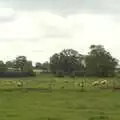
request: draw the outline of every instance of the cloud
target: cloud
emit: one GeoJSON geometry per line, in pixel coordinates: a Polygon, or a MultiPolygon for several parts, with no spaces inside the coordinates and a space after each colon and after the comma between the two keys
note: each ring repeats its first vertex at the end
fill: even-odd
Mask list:
{"type": "Polygon", "coordinates": [[[0,8],[0,22],[7,22],[15,20],[16,16],[16,15],[15,11],[11,8],[0,8]]]}
{"type": "Polygon", "coordinates": [[[120,13],[120,1],[118,0],[73,0],[75,1],[71,0],[11,0],[9,3],[9,0],[5,0],[7,1],[2,1],[0,2],[15,9],[26,10],[30,11],[37,10],[43,10],[43,11],[45,10],[59,14],[64,15],[78,13],[100,13],[104,14],[108,13],[106,14],[120,13]]]}
{"type": "Polygon", "coordinates": [[[120,16],[116,15],[94,14],[77,14],[79,13],[69,15],[65,17],[51,13],[53,12],[37,11],[16,11],[17,17],[15,21],[11,22],[0,23],[0,51],[5,51],[0,55],[0,59],[6,60],[9,59],[14,58],[19,55],[23,55],[27,56],[28,59],[33,60],[33,62],[39,61],[42,62],[49,60],[49,57],[56,52],[60,52],[62,49],[67,48],[72,48],[80,52],[81,53],[86,54],[89,50],[89,46],[92,44],[103,44],[115,57],[119,57],[119,55],[117,51],[119,50],[120,43],[119,41],[120,37],[119,33],[120,29],[120,20],[119,20],[120,16]],[[2,43],[1,40],[6,40],[2,43]],[[116,22],[115,23],[115,19],[119,21],[116,22]]]}
{"type": "Polygon", "coordinates": [[[29,15],[28,17],[26,13],[25,16],[23,13],[21,16],[21,14],[17,12],[17,16],[16,20],[12,22],[8,22],[0,23],[0,40],[33,40],[31,41],[35,40],[39,40],[37,39],[39,38],[41,34],[39,28],[38,29],[34,23],[36,21],[33,21],[29,15]]]}

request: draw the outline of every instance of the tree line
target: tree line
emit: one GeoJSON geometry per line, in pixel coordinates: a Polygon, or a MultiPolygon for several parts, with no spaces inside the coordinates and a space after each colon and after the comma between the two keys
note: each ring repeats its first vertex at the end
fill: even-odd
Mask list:
{"type": "Polygon", "coordinates": [[[12,71],[21,72],[19,71],[24,72],[33,73],[33,69],[41,69],[44,71],[50,72],[58,76],[61,76],[68,75],[72,77],[75,76],[100,76],[104,77],[109,76],[114,76],[116,67],[118,64],[118,60],[111,55],[102,45],[92,45],[88,48],[90,48],[90,50],[87,55],[82,54],[77,51],[73,49],[65,49],[63,50],[59,53],[54,53],[50,58],[49,63],[48,61],[43,63],[43,64],[39,62],[36,62],[35,66],[32,65],[32,61],[28,60],[27,59],[25,56],[19,56],[14,59],[15,60],[8,61],[5,63],[2,61],[0,61],[0,72],[12,71]]]}
{"type": "Polygon", "coordinates": [[[102,77],[113,76],[115,75],[115,71],[116,67],[118,64],[118,60],[111,55],[104,47],[105,46],[99,45],[91,45],[90,48],[90,50],[87,55],[80,54],[78,51],[71,49],[65,49],[60,52],[61,53],[56,53],[50,57],[50,61],[49,63],[47,62],[42,65],[43,64],[37,63],[36,64],[36,68],[42,68],[44,65],[44,70],[45,68],[49,70],[54,74],[60,76],[68,75],[73,76],[98,76],[102,77]]]}

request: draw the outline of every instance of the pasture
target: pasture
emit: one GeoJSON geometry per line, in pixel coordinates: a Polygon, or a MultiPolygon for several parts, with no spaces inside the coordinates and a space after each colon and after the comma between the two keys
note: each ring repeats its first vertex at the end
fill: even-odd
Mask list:
{"type": "MultiPolygon", "coordinates": [[[[120,92],[119,90],[115,91],[112,90],[113,80],[114,79],[115,81],[115,78],[106,78],[109,82],[109,86],[107,87],[110,89],[100,89],[98,86],[92,87],[91,84],[93,81],[101,79],[102,78],[68,78],[70,77],[60,78],[54,77],[50,75],[38,75],[37,77],[21,78],[0,78],[0,116],[1,120],[120,120],[120,92]],[[86,84],[85,85],[85,91],[83,92],[79,91],[82,89],[79,87],[75,88],[74,81],[80,81],[85,80],[86,84]],[[16,83],[17,80],[24,80],[24,84],[22,88],[17,88],[16,83]],[[49,88],[49,83],[53,83],[53,89],[49,88]],[[68,80],[68,83],[64,83],[64,80],[68,80]],[[60,87],[64,85],[64,88],[60,87]],[[28,89],[25,88],[30,88],[28,89]]],[[[119,87],[120,85],[119,80],[117,80],[116,83],[119,87]]],[[[102,87],[106,88],[106,85],[102,87]]]]}

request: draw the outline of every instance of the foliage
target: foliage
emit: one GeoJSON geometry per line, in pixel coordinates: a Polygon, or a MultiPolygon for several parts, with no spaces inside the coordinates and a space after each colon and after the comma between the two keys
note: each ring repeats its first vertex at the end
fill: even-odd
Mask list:
{"type": "Polygon", "coordinates": [[[50,67],[52,72],[55,73],[57,72],[55,71],[61,71],[65,73],[72,74],[72,72],[78,70],[82,70],[84,67],[82,64],[83,55],[80,54],[76,51],[72,49],[65,49],[59,53],[55,53],[50,59],[50,67]]]}
{"type": "Polygon", "coordinates": [[[37,69],[42,69],[42,63],[38,62],[36,62],[35,67],[37,69]]]}
{"type": "Polygon", "coordinates": [[[26,62],[23,67],[23,71],[28,72],[33,71],[32,62],[33,61],[26,61],[26,62]]]}
{"type": "Polygon", "coordinates": [[[5,65],[3,61],[0,61],[0,72],[4,72],[8,70],[7,69],[6,64],[5,65]]]}
{"type": "Polygon", "coordinates": [[[49,62],[47,61],[42,64],[42,69],[45,70],[49,71],[49,62]]]}
{"type": "Polygon", "coordinates": [[[36,76],[35,73],[31,72],[19,72],[15,71],[17,72],[0,72],[0,77],[23,77],[36,76]]]}
{"type": "Polygon", "coordinates": [[[87,55],[85,59],[86,61],[86,65],[87,75],[101,76],[105,76],[114,75],[115,68],[117,65],[117,60],[111,56],[111,54],[105,50],[103,46],[99,45],[91,45],[90,47],[90,51],[88,55],[87,55]]]}
{"type": "Polygon", "coordinates": [[[7,61],[6,63],[6,67],[9,68],[13,68],[14,66],[14,61],[7,61]]]}
{"type": "Polygon", "coordinates": [[[30,72],[34,72],[33,71],[32,61],[28,61],[26,57],[24,56],[18,56],[14,62],[14,66],[17,70],[18,71],[30,72]]]}
{"type": "Polygon", "coordinates": [[[24,66],[27,62],[27,60],[25,56],[19,56],[17,57],[16,58],[15,62],[15,66],[19,72],[20,69],[20,71],[24,71],[24,66]]]}

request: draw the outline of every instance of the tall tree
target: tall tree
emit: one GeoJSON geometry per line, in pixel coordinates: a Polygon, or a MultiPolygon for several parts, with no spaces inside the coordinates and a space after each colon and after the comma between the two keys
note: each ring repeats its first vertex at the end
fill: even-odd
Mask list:
{"type": "Polygon", "coordinates": [[[8,68],[12,68],[13,66],[13,62],[12,61],[8,61],[7,60],[6,65],[8,68]]]}
{"type": "Polygon", "coordinates": [[[7,71],[7,68],[3,61],[0,61],[0,72],[4,72],[7,71]]]}
{"type": "Polygon", "coordinates": [[[49,72],[49,62],[47,61],[43,63],[42,66],[43,71],[44,70],[48,70],[49,72]]]}
{"type": "Polygon", "coordinates": [[[90,51],[86,57],[86,64],[87,74],[90,75],[102,76],[106,76],[113,75],[114,73],[115,68],[117,64],[117,60],[111,56],[111,54],[109,52],[105,50],[104,46],[100,45],[91,45],[90,47],[90,51]]]}
{"type": "Polygon", "coordinates": [[[40,69],[42,69],[42,64],[40,62],[36,62],[35,67],[35,68],[40,69]]]}
{"type": "Polygon", "coordinates": [[[23,71],[28,72],[33,72],[33,70],[32,61],[29,61],[25,62],[25,63],[23,67],[23,71]]]}
{"type": "Polygon", "coordinates": [[[24,71],[24,66],[27,62],[27,58],[24,56],[18,56],[17,58],[16,56],[16,61],[15,65],[17,69],[21,69],[19,70],[24,71]]]}
{"type": "Polygon", "coordinates": [[[53,55],[50,59],[50,67],[52,71],[52,72],[61,71],[62,71],[66,73],[70,74],[74,71],[77,71],[82,69],[83,67],[82,62],[81,62],[83,57],[84,56],[78,53],[78,52],[72,49],[66,49],[62,50],[58,55],[57,53],[53,55]]]}

